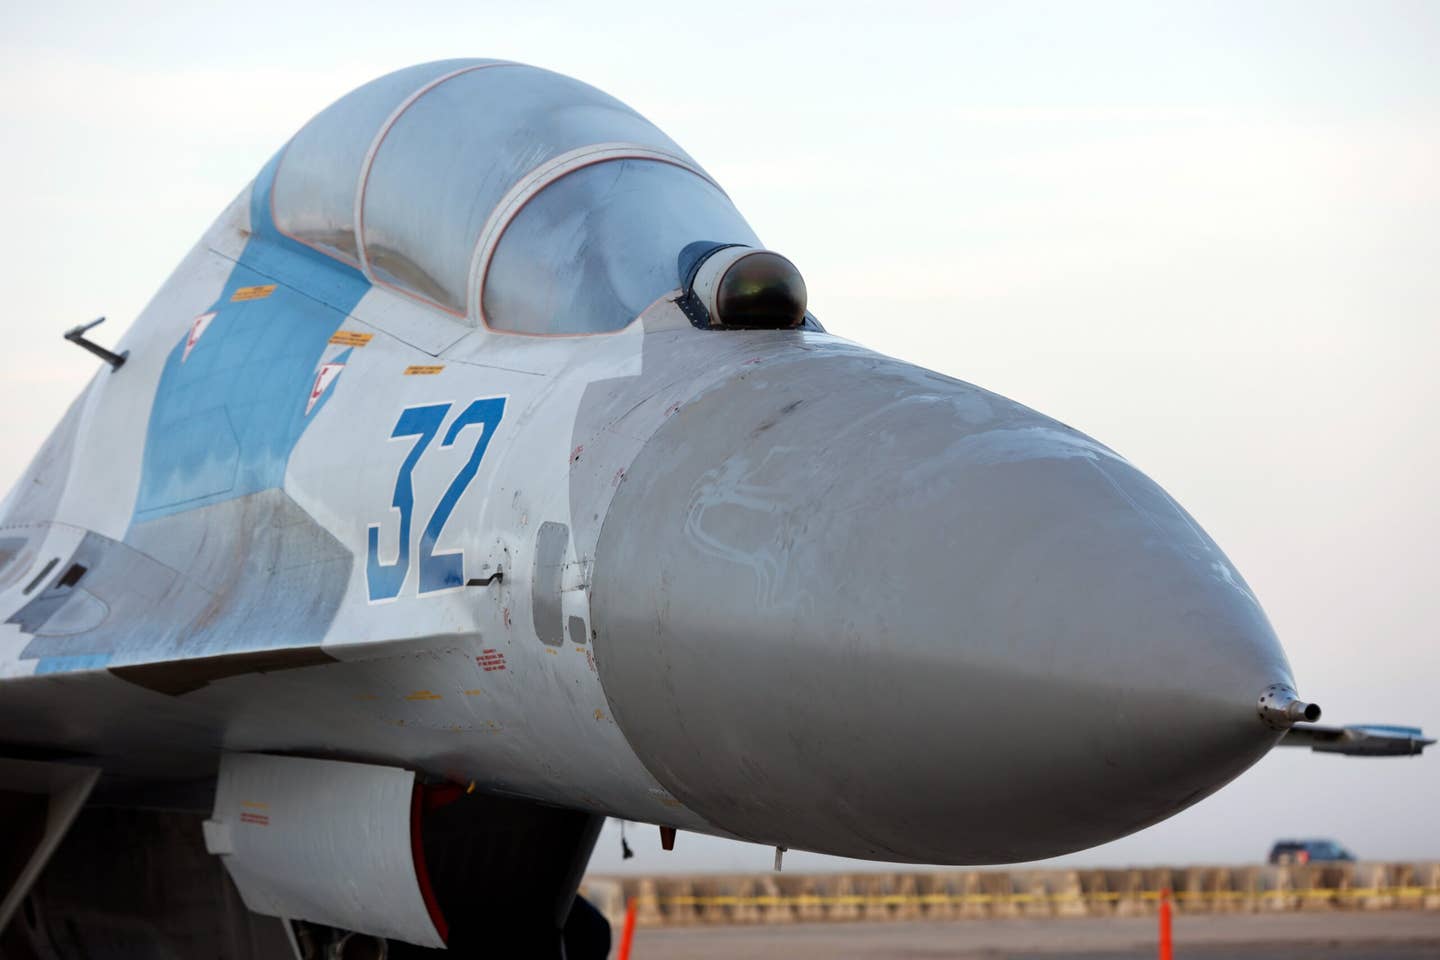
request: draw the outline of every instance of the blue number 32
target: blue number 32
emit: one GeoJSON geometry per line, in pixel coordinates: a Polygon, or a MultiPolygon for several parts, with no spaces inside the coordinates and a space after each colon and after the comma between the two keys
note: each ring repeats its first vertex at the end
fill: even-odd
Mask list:
{"type": "MultiPolygon", "coordinates": [[[[465,428],[478,426],[481,430],[469,457],[445,491],[421,533],[419,544],[419,595],[461,586],[465,583],[463,552],[435,554],[435,546],[457,502],[474,478],[491,439],[503,415],[506,400],[502,397],[474,400],[448,426],[440,447],[451,447],[465,428]]],[[[438,432],[452,404],[442,403],[403,409],[390,438],[416,437],[398,472],[392,502],[400,517],[398,557],[394,563],[381,563],[378,552],[380,524],[368,525],[367,562],[367,581],[369,600],[379,601],[397,598],[409,574],[414,505],[413,472],[419,460],[438,432]]]]}

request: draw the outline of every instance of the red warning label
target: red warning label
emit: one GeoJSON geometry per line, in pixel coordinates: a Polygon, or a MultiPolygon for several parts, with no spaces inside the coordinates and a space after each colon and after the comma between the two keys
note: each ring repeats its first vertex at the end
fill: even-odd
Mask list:
{"type": "Polygon", "coordinates": [[[477,663],[487,672],[506,670],[505,654],[495,649],[485,649],[477,659],[477,663]]]}
{"type": "Polygon", "coordinates": [[[341,363],[324,363],[318,368],[307,403],[305,412],[307,416],[311,412],[318,401],[343,369],[345,365],[341,363]]]}
{"type": "Polygon", "coordinates": [[[182,364],[186,361],[201,337],[217,314],[214,312],[208,312],[199,315],[192,321],[182,354],[182,364]]]}

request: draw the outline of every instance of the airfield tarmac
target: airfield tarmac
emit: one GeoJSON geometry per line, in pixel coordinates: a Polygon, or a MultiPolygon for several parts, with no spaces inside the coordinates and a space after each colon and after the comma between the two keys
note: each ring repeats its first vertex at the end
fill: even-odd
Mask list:
{"type": "MultiPolygon", "coordinates": [[[[947,922],[855,923],[650,928],[636,931],[632,960],[690,960],[864,958],[893,960],[1057,960],[1062,957],[1089,960],[1149,960],[1156,956],[1156,921],[1152,918],[1093,918],[1069,920],[990,920],[947,922]]],[[[1175,957],[1179,960],[1404,960],[1440,957],[1440,912],[1348,912],[1204,915],[1175,918],[1175,957]]]]}

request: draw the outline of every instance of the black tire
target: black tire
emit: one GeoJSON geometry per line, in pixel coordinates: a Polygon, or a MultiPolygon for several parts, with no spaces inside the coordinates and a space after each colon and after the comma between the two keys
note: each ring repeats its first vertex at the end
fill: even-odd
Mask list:
{"type": "Polygon", "coordinates": [[[609,954],[611,946],[611,929],[608,920],[589,902],[582,897],[576,896],[563,930],[563,937],[566,960],[604,960],[609,954]]]}

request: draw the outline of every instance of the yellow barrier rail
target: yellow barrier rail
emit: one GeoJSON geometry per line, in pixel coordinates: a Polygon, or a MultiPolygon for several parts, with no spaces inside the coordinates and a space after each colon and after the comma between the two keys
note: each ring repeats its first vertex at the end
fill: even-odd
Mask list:
{"type": "Polygon", "coordinates": [[[641,926],[931,919],[959,921],[1000,917],[1132,916],[1154,914],[1166,889],[1180,913],[1342,910],[1440,910],[1440,862],[1372,863],[1067,870],[1016,870],[818,874],[765,874],[587,878],[583,891],[606,914],[620,916],[633,901],[641,926]]]}
{"type": "MultiPolygon", "coordinates": [[[[639,897],[637,902],[640,907],[732,907],[752,906],[775,907],[875,906],[992,905],[999,904],[1022,905],[1038,903],[1114,903],[1125,897],[1148,901],[1159,901],[1160,891],[1145,891],[1132,894],[1106,891],[1092,893],[1012,894],[843,895],[833,896],[800,895],[639,897]]],[[[1395,887],[1391,888],[1317,888],[1286,890],[1236,891],[1180,891],[1171,895],[1178,901],[1195,903],[1213,900],[1279,899],[1295,897],[1330,900],[1347,900],[1381,897],[1440,897],[1440,887],[1395,887]]]]}

